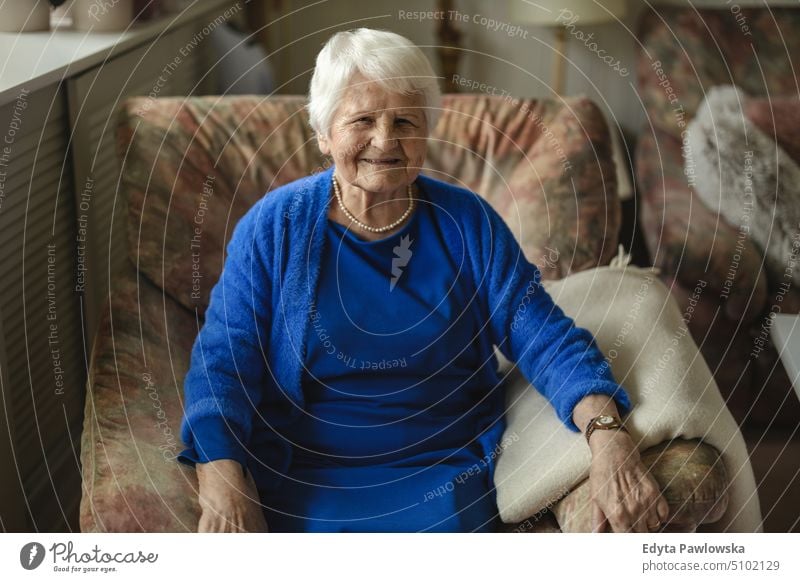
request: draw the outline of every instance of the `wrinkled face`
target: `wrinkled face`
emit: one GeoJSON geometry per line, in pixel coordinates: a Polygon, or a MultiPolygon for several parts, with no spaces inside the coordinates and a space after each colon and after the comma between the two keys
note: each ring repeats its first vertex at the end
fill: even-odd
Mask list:
{"type": "Polygon", "coordinates": [[[426,156],[428,128],[423,108],[424,99],[421,94],[407,95],[388,93],[374,81],[368,81],[357,72],[353,77],[334,116],[329,136],[318,136],[319,146],[323,153],[332,156],[337,167],[336,172],[339,178],[368,192],[388,194],[403,189],[415,180],[420,171],[426,156]]]}

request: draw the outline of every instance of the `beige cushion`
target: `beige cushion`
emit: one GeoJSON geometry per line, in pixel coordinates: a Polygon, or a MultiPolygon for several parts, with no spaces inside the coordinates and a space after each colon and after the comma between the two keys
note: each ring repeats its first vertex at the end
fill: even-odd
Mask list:
{"type": "MultiPolygon", "coordinates": [[[[728,510],[708,531],[762,532],[760,508],[753,474],[744,440],[694,342],[686,329],[678,306],[654,271],[627,266],[598,268],[574,274],[562,280],[545,282],[545,287],[559,306],[581,326],[592,332],[610,364],[615,377],[626,389],[634,406],[627,424],[641,451],[673,438],[700,438],[721,452],[730,481],[728,510]]],[[[510,443],[498,459],[495,476],[498,506],[502,520],[507,523],[519,522],[553,504],[588,476],[591,454],[583,436],[568,429],[559,422],[550,404],[513,368],[508,379],[506,441],[510,443]]]]}

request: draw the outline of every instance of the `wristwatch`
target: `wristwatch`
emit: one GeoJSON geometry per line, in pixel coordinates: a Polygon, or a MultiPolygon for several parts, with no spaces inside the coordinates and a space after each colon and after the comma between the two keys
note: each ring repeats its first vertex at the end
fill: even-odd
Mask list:
{"type": "Polygon", "coordinates": [[[599,429],[604,430],[618,429],[627,432],[627,430],[619,418],[611,415],[600,415],[591,419],[588,424],[585,433],[587,444],[591,436],[594,431],[599,429]]]}

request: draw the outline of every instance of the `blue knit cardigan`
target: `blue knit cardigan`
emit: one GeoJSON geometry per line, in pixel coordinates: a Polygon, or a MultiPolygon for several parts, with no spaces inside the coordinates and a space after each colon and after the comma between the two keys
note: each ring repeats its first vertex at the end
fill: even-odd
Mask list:
{"type": "MultiPolygon", "coordinates": [[[[281,427],[286,427],[302,414],[305,403],[301,382],[309,311],[319,274],[334,167],[285,185],[260,198],[235,226],[221,277],[211,292],[205,322],[193,346],[190,365],[184,381],[185,411],[180,434],[187,448],[178,459],[188,464],[203,444],[195,441],[193,428],[218,431],[217,450],[203,449],[208,456],[223,452],[250,468],[260,488],[269,489],[288,468],[292,457],[292,445],[281,436],[281,427]]],[[[578,327],[552,300],[541,284],[539,268],[527,261],[507,224],[483,198],[469,191],[420,174],[417,182],[441,217],[443,236],[461,275],[471,282],[475,294],[467,309],[480,319],[483,333],[477,338],[485,365],[477,371],[486,387],[486,397],[476,404],[481,420],[475,428],[475,438],[486,453],[486,462],[493,471],[497,445],[504,431],[504,393],[493,345],[497,347],[551,403],[562,422],[573,431],[579,431],[572,419],[573,407],[588,393],[612,395],[622,415],[632,408],[624,389],[618,385],[589,331],[578,327]]]]}

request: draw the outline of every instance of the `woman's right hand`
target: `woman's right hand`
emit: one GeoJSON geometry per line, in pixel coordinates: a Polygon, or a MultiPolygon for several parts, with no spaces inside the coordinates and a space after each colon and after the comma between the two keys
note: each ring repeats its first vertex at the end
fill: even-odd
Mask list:
{"type": "Polygon", "coordinates": [[[202,512],[198,526],[198,532],[267,532],[268,528],[263,513],[255,483],[249,472],[245,475],[241,464],[231,459],[221,459],[214,461],[196,464],[199,486],[199,500],[202,512]]]}

